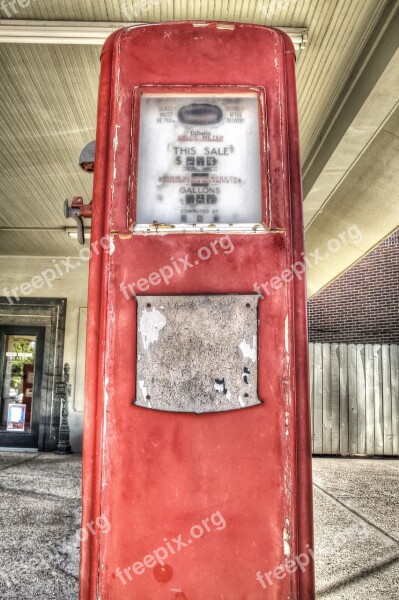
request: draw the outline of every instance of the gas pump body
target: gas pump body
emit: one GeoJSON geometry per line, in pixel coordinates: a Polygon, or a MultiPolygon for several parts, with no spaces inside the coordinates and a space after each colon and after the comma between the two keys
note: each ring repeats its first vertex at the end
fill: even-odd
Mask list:
{"type": "Polygon", "coordinates": [[[88,314],[83,474],[83,530],[90,524],[94,533],[83,538],[80,600],[108,599],[171,600],[313,598],[311,468],[307,370],[306,297],[302,266],[304,261],[301,182],[293,46],[287,35],[269,28],[243,24],[182,22],[132,27],[116,32],[107,41],[102,52],[94,184],[88,314]],[[92,526],[101,515],[108,520],[107,532],[92,526]],[[305,568],[294,566],[296,556],[310,554],[305,568]],[[271,574],[268,579],[255,577],[258,572],[271,574]]]}

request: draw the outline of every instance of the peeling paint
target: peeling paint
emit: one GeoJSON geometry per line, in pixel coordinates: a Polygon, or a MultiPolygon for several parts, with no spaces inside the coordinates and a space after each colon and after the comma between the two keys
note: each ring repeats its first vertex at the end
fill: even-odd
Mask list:
{"type": "Polygon", "coordinates": [[[289,352],[289,323],[288,314],[285,319],[285,326],[284,330],[285,342],[285,348],[287,355],[289,352]]]}
{"type": "Polygon", "coordinates": [[[118,130],[120,127],[120,125],[116,125],[115,128],[115,134],[113,140],[113,178],[116,179],[117,170],[116,167],[116,154],[118,146],[118,130]]]}
{"type": "Polygon", "coordinates": [[[215,379],[214,388],[217,391],[224,394],[228,402],[229,401],[230,401],[232,396],[231,394],[231,390],[228,389],[225,384],[225,380],[223,379],[215,379]]]}
{"type": "Polygon", "coordinates": [[[242,376],[244,383],[250,386],[251,388],[251,383],[250,385],[249,380],[250,370],[246,367],[244,367],[243,371],[242,376]]]}
{"type": "Polygon", "coordinates": [[[109,381],[108,377],[105,377],[103,386],[104,406],[104,418],[103,433],[105,438],[106,430],[106,423],[107,425],[106,418],[106,411],[109,397],[108,394],[107,388],[109,381]]]}
{"type": "Polygon", "coordinates": [[[113,141],[113,147],[114,153],[116,153],[118,146],[118,130],[120,127],[120,125],[116,125],[114,138],[113,141]]]}
{"type": "Polygon", "coordinates": [[[214,389],[220,393],[227,394],[227,388],[225,388],[225,380],[223,379],[215,379],[214,385],[214,389]]]}
{"type": "Polygon", "coordinates": [[[144,381],[139,381],[139,386],[141,391],[143,395],[144,400],[148,406],[150,409],[151,407],[151,405],[148,399],[147,398],[148,393],[147,392],[147,388],[144,381]]]}
{"type": "Polygon", "coordinates": [[[252,341],[253,346],[251,348],[251,343],[249,343],[244,339],[239,345],[239,347],[242,353],[243,357],[243,358],[247,358],[254,362],[256,361],[257,348],[256,345],[256,337],[254,334],[252,341]]]}
{"type": "Polygon", "coordinates": [[[144,349],[148,351],[150,345],[158,341],[160,332],[165,326],[167,321],[164,315],[153,307],[152,310],[144,310],[141,315],[140,320],[139,330],[141,334],[144,349]]]}
{"type": "Polygon", "coordinates": [[[291,551],[289,543],[289,534],[287,528],[284,528],[283,531],[283,540],[284,552],[284,556],[288,557],[291,555],[291,551]]]}
{"type": "MultiPolygon", "coordinates": [[[[109,378],[105,375],[103,386],[104,405],[103,422],[103,438],[106,439],[107,421],[107,409],[109,398],[107,387],[109,382],[109,378]]],[[[103,444],[102,449],[102,464],[106,463],[105,462],[105,449],[107,445],[103,444]]],[[[107,485],[107,479],[105,476],[102,480],[101,487],[103,489],[105,489],[107,485]]]]}

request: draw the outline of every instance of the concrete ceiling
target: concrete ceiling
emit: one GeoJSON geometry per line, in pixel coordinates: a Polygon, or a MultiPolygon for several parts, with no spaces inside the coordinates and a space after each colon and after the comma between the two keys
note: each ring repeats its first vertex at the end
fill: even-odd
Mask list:
{"type": "MultiPolygon", "coordinates": [[[[309,291],[314,294],[391,232],[399,223],[397,191],[399,187],[398,140],[399,59],[398,54],[398,0],[271,0],[242,2],[235,0],[206,1],[152,0],[130,2],[111,0],[84,2],[77,0],[33,0],[25,7],[13,12],[10,3],[5,3],[13,19],[29,27],[25,21],[139,22],[190,19],[218,19],[308,29],[308,45],[298,54],[297,75],[301,138],[304,174],[306,237],[308,251],[325,247],[329,239],[355,224],[362,230],[363,238],[344,247],[333,257],[309,272],[309,291]]],[[[65,228],[74,226],[62,216],[62,200],[78,195],[90,200],[92,179],[77,168],[77,159],[84,144],[94,138],[100,47],[62,44],[19,44],[1,43],[0,48],[0,168],[2,184],[0,190],[0,255],[75,256],[79,250],[76,241],[66,237],[65,228]]],[[[13,29],[10,17],[1,9],[4,24],[13,29]]]]}

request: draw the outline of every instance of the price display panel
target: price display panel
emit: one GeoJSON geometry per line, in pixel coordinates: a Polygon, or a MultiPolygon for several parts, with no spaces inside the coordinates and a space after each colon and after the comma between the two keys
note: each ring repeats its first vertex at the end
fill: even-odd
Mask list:
{"type": "Polygon", "coordinates": [[[139,140],[137,175],[136,224],[186,224],[193,227],[199,224],[256,224],[262,221],[261,161],[259,123],[260,107],[258,91],[234,93],[142,93],[140,97],[139,140]]]}

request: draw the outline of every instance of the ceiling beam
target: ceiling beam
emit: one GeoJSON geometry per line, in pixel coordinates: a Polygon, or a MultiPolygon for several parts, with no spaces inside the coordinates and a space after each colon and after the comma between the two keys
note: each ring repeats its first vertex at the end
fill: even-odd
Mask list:
{"type": "MultiPolygon", "coordinates": [[[[103,45],[108,36],[118,29],[128,27],[134,27],[148,23],[108,22],[58,21],[8,20],[0,20],[0,43],[56,44],[103,45]]],[[[307,28],[277,27],[290,36],[297,52],[305,47],[307,40],[307,28]]]]}
{"type": "Polygon", "coordinates": [[[310,256],[318,251],[323,258],[317,266],[308,270],[307,279],[308,293],[310,297],[323,289],[369,252],[394,231],[399,225],[398,205],[399,201],[399,49],[399,0],[390,0],[360,55],[328,117],[320,135],[304,164],[304,213],[306,249],[310,256]],[[356,231],[357,235],[340,243],[349,231],[356,231]]]}
{"type": "Polygon", "coordinates": [[[309,226],[320,210],[372,141],[396,107],[397,103],[399,49],[399,0],[391,0],[385,9],[357,61],[353,67],[341,92],[332,108],[318,137],[303,165],[303,185],[305,221],[305,228],[309,226]]]}

